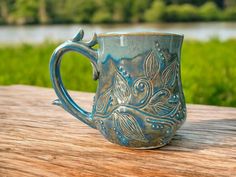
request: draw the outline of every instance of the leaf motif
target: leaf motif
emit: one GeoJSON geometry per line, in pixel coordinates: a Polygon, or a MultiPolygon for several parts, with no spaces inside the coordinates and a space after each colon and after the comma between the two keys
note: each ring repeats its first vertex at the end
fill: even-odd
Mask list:
{"type": "Polygon", "coordinates": [[[172,106],[168,104],[168,99],[170,95],[169,91],[165,89],[163,89],[154,94],[150,100],[149,104],[150,104],[152,111],[153,112],[158,115],[161,116],[167,115],[167,114],[173,110],[172,106]]]}
{"type": "Polygon", "coordinates": [[[145,76],[150,79],[153,79],[155,76],[159,71],[159,63],[156,59],[153,51],[151,51],[146,57],[144,68],[145,72],[145,76]]]}
{"type": "Polygon", "coordinates": [[[158,103],[154,105],[150,105],[144,108],[143,110],[146,112],[155,116],[163,117],[164,116],[170,116],[171,112],[172,114],[175,109],[176,111],[176,106],[177,108],[178,104],[173,105],[166,102],[158,102],[158,103]]]}
{"type": "Polygon", "coordinates": [[[80,29],[78,33],[74,36],[72,40],[73,42],[77,42],[82,40],[84,36],[84,33],[83,29],[80,29]]]}
{"type": "Polygon", "coordinates": [[[105,111],[108,104],[111,92],[111,89],[109,89],[104,92],[106,93],[103,93],[103,94],[99,96],[98,101],[97,99],[96,110],[99,112],[103,112],[105,111]]]}
{"type": "Polygon", "coordinates": [[[124,78],[118,73],[117,73],[114,79],[114,94],[117,99],[118,103],[127,103],[129,100],[131,95],[130,90],[128,84],[124,78]]]}
{"type": "Polygon", "coordinates": [[[156,102],[158,103],[151,105],[151,103],[149,109],[147,109],[145,110],[151,113],[156,115],[157,116],[166,116],[171,114],[169,113],[171,113],[178,107],[178,103],[174,104],[170,104],[169,105],[168,100],[167,98],[164,102],[164,100],[162,101],[156,102]]]}
{"type": "Polygon", "coordinates": [[[165,89],[162,89],[156,93],[151,97],[148,105],[145,109],[145,111],[150,112],[148,113],[155,114],[157,116],[165,116],[169,114],[175,109],[178,104],[178,102],[175,102],[170,104],[169,102],[171,97],[170,98],[170,94],[169,90],[165,89]]]}
{"type": "Polygon", "coordinates": [[[154,106],[152,106],[152,107],[156,113],[157,115],[162,116],[166,115],[173,111],[173,110],[175,107],[175,106],[168,104],[164,102],[160,102],[158,103],[154,106]]]}
{"type": "Polygon", "coordinates": [[[164,101],[165,103],[169,96],[170,95],[168,90],[164,89],[163,89],[159,91],[152,96],[149,102],[150,105],[154,105],[158,103],[158,102],[162,102],[164,101]]]}
{"type": "Polygon", "coordinates": [[[126,138],[142,141],[147,141],[147,140],[144,135],[141,128],[140,127],[137,121],[132,115],[128,114],[122,114],[118,112],[114,112],[114,120],[115,126],[120,128],[121,132],[126,138]]]}
{"type": "Polygon", "coordinates": [[[166,85],[170,87],[172,87],[174,84],[176,79],[177,71],[177,61],[175,61],[177,60],[173,61],[170,65],[166,67],[164,71],[162,73],[162,82],[166,85]]]}

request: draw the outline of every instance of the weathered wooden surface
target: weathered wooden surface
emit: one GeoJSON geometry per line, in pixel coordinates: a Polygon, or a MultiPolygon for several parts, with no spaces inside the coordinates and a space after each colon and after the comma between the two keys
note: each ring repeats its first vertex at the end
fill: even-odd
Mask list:
{"type": "MultiPolygon", "coordinates": [[[[197,176],[201,177],[208,176],[236,176],[236,109],[232,108],[196,105],[188,105],[188,117],[186,123],[178,132],[170,144],[162,148],[153,150],[133,150],[118,146],[110,143],[103,138],[98,131],[88,127],[58,107],[51,105],[52,100],[56,98],[52,89],[24,86],[0,86],[0,176],[3,177],[7,176],[12,177],[19,176],[23,177],[32,176],[46,176],[50,177],[59,176],[165,176],[197,176]]],[[[81,93],[73,93],[78,98],[80,98],[78,102],[87,109],[91,109],[92,98],[93,94],[81,93]]]]}

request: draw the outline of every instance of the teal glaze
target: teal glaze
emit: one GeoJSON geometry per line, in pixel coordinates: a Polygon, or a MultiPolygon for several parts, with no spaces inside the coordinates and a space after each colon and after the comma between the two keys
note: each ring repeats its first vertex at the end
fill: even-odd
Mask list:
{"type": "Polygon", "coordinates": [[[160,147],[166,145],[174,135],[178,128],[182,125],[186,118],[186,106],[181,82],[180,67],[180,55],[183,39],[182,35],[155,32],[151,33],[106,34],[95,35],[91,41],[86,43],[82,41],[83,35],[82,29],[73,39],[62,44],[55,50],[51,58],[50,65],[50,73],[53,86],[59,99],[54,103],[60,106],[80,120],[92,127],[98,129],[106,139],[113,143],[128,147],[146,149],[160,147]],[[77,105],[68,94],[63,85],[60,74],[60,64],[62,55],[68,51],[76,51],[88,57],[92,63],[94,79],[99,79],[98,87],[94,99],[93,108],[91,113],[84,110],[77,105]],[[96,44],[100,45],[97,50],[91,48],[96,44]]]}

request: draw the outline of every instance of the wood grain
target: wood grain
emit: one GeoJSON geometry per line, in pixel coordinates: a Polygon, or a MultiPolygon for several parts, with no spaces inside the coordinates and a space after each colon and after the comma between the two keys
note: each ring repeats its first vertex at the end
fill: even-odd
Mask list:
{"type": "MultiPolygon", "coordinates": [[[[103,138],[97,130],[88,127],[74,118],[59,107],[50,104],[56,97],[53,90],[44,88],[16,85],[18,86],[0,86],[0,177],[16,177],[45,176],[49,177],[66,176],[160,176],[197,176],[201,177],[218,176],[236,176],[236,108],[221,107],[197,105],[188,105],[188,117],[186,122],[183,127],[179,130],[170,144],[162,148],[153,150],[137,150],[129,149],[112,144],[103,138]]],[[[92,95],[94,94],[74,92],[72,94],[75,98],[79,98],[78,103],[87,109],[91,109],[92,95]]]]}

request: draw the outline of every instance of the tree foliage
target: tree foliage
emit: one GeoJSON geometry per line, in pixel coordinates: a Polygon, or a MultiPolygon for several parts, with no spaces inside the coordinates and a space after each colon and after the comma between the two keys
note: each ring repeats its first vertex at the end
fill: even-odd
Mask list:
{"type": "Polygon", "coordinates": [[[66,23],[128,23],[149,22],[168,21],[173,22],[180,21],[184,22],[191,21],[206,21],[225,20],[229,21],[235,20],[235,10],[236,5],[235,0],[120,0],[116,1],[110,0],[39,0],[0,0],[0,24],[31,24],[66,23]]]}
{"type": "Polygon", "coordinates": [[[212,21],[216,20],[220,18],[220,9],[212,2],[209,2],[205,3],[202,7],[201,5],[200,11],[200,15],[201,19],[208,21],[212,21]]]}
{"type": "Polygon", "coordinates": [[[153,22],[162,21],[165,15],[165,8],[166,8],[165,4],[162,0],[158,0],[154,2],[153,1],[151,8],[146,11],[145,16],[145,20],[148,22],[153,22]]]}

